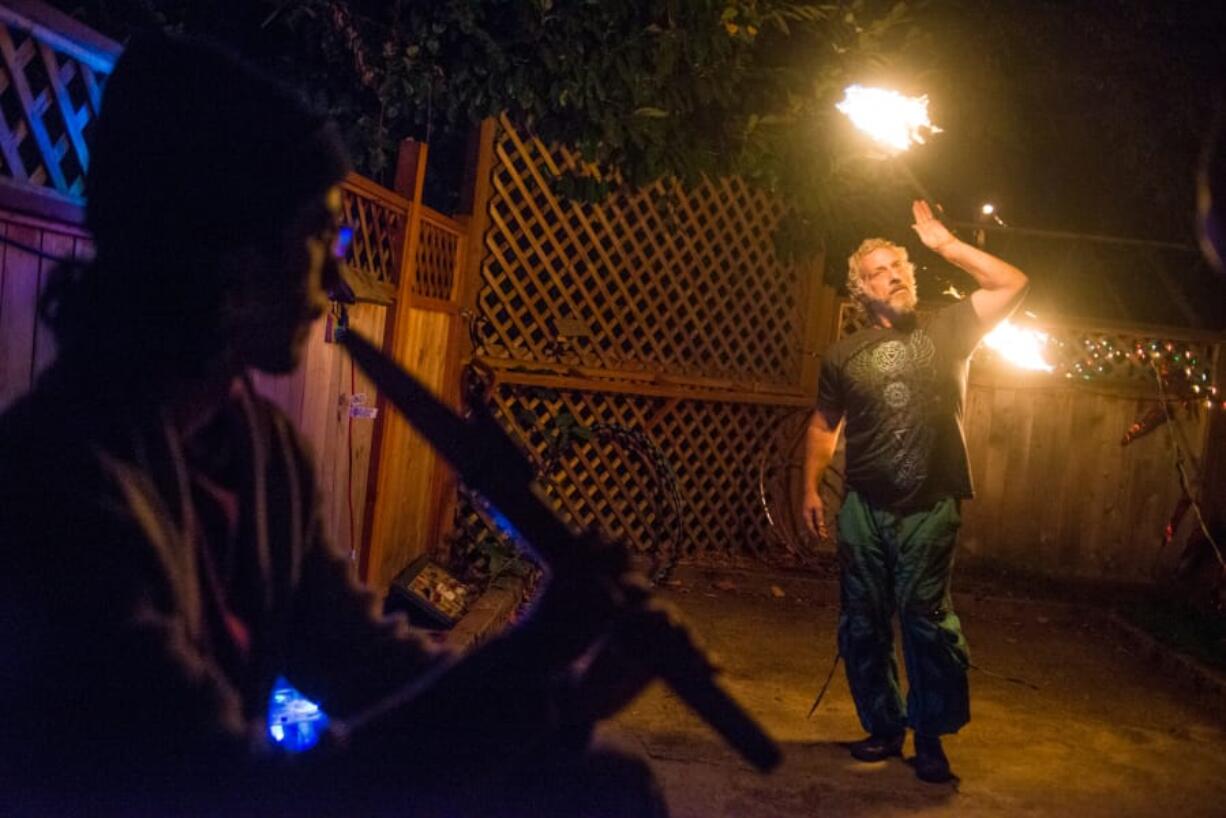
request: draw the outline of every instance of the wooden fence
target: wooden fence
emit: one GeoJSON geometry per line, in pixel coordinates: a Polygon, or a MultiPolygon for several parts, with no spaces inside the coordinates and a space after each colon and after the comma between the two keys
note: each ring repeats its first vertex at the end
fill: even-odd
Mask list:
{"type": "Polygon", "coordinates": [[[0,248],[0,411],[29,388],[35,377],[54,357],[53,338],[36,319],[36,304],[57,258],[83,258],[91,251],[88,237],[83,228],[83,175],[89,158],[83,135],[99,109],[101,86],[119,53],[120,47],[42,3],[11,3],[0,6],[0,233],[7,242],[0,248]]]}
{"type": "MultiPolygon", "coordinates": [[[[454,221],[419,204],[426,157],[419,157],[413,193],[405,197],[353,175],[344,186],[346,220],[356,229],[349,263],[396,294],[392,305],[362,303],[346,309],[349,326],[374,338],[449,401],[457,404],[461,357],[465,352],[494,376],[488,399],[504,426],[553,470],[544,477],[558,507],[582,524],[599,525],[644,552],[660,546],[660,481],[676,480],[687,535],[679,556],[696,561],[795,563],[807,550],[780,532],[795,526],[798,433],[813,395],[820,351],[847,326],[836,300],[812,267],[782,263],[770,238],[784,212],[781,203],[735,180],[711,181],[689,192],[663,182],[638,193],[617,192],[601,203],[567,202],[555,193],[555,181],[565,172],[594,173],[567,150],[547,147],[502,119],[483,126],[471,221],[454,221]],[[566,429],[635,428],[663,454],[663,470],[612,438],[574,436],[560,457],[547,457],[566,429]],[[474,315],[475,349],[468,349],[460,308],[474,315]]],[[[1060,576],[1144,579],[1179,491],[1168,427],[1121,447],[1122,432],[1156,403],[1143,378],[1126,384],[1030,376],[999,368],[985,359],[973,365],[966,428],[979,496],[966,506],[962,556],[1060,576]]],[[[36,321],[35,304],[52,264],[38,255],[80,258],[90,251],[81,223],[81,176],[89,160],[83,135],[98,108],[100,88],[120,49],[41,3],[8,3],[0,8],[0,233],[12,243],[0,249],[0,410],[25,390],[55,353],[49,335],[36,321]]],[[[303,368],[283,378],[256,377],[257,386],[292,417],[316,450],[328,533],[354,554],[361,576],[380,588],[416,556],[438,547],[454,522],[466,537],[490,536],[470,507],[457,504],[454,479],[329,340],[343,310],[336,305],[312,334],[303,368]]],[[[1070,343],[1111,339],[1124,350],[1137,339],[1195,347],[1201,361],[1214,361],[1218,385],[1226,379],[1217,339],[1174,330],[1094,327],[1083,323],[1057,329],[1070,343]]],[[[1177,429],[1192,460],[1200,460],[1217,492],[1226,484],[1226,427],[1219,412],[1189,416],[1177,429]]]]}
{"type": "MultiPolygon", "coordinates": [[[[396,300],[391,309],[383,348],[453,407],[458,405],[460,336],[464,333],[459,313],[467,235],[466,227],[420,203],[427,159],[424,149],[418,158],[414,202],[400,201],[408,207],[408,226],[404,233],[396,300]]],[[[421,554],[436,551],[447,531],[455,494],[452,474],[431,447],[389,406],[380,399],[377,455],[372,467],[378,481],[376,492],[367,499],[365,511],[371,530],[361,576],[375,587],[384,588],[396,574],[421,554]]]]}
{"type": "Polygon", "coordinates": [[[8,2],[0,7],[0,206],[64,222],[79,223],[88,153],[86,134],[99,109],[102,86],[120,52],[120,46],[41,2],[8,2]]]}
{"type": "MultiPolygon", "coordinates": [[[[964,505],[960,559],[1052,577],[1147,582],[1162,554],[1163,532],[1181,495],[1174,441],[1186,455],[1191,476],[1204,475],[1206,503],[1221,503],[1207,474],[1218,454],[1212,429],[1222,425],[1224,413],[1221,396],[1207,409],[1209,386],[1223,383],[1222,336],[1162,327],[1104,326],[1101,322],[1061,321],[1038,326],[1049,334],[1055,373],[1027,372],[1010,366],[982,346],[972,360],[965,412],[965,430],[977,497],[964,505]],[[1132,424],[1160,405],[1147,358],[1156,353],[1170,359],[1202,387],[1195,401],[1170,403],[1176,423],[1162,424],[1123,446],[1122,440],[1132,424]]],[[[798,499],[802,445],[794,434],[779,453],[790,501],[777,504],[789,518],[780,522],[795,542],[801,524],[794,514],[798,499]]],[[[854,311],[844,302],[831,338],[856,330],[858,322],[854,311]]],[[[837,491],[826,495],[837,509],[837,491]]]]}
{"type": "MultiPolygon", "coordinates": [[[[505,427],[553,470],[544,477],[557,506],[581,524],[599,526],[643,551],[658,547],[667,512],[658,500],[660,475],[615,441],[574,441],[564,458],[549,457],[564,428],[622,425],[644,431],[663,452],[679,483],[688,535],[681,557],[692,561],[794,564],[812,556],[816,547],[797,535],[802,433],[814,392],[821,349],[849,327],[849,314],[811,270],[779,263],[769,242],[783,207],[729,179],[686,192],[660,184],[637,194],[616,193],[600,203],[567,202],[554,194],[554,181],[565,172],[589,172],[565,149],[546,147],[503,119],[487,129],[473,228],[472,299],[479,321],[474,358],[494,373],[488,400],[505,427]]],[[[1148,368],[1132,355],[1136,343],[1177,346],[1197,360],[1197,375],[1223,382],[1220,337],[1168,328],[1110,327],[1075,321],[1046,327],[1066,357],[1056,375],[1024,374],[980,351],[972,366],[966,409],[966,430],[978,496],[965,506],[961,558],[1055,577],[1146,581],[1161,545],[1162,534],[1181,494],[1172,435],[1176,435],[1193,469],[1226,471],[1212,441],[1222,437],[1222,409],[1179,407],[1177,421],[1121,446],[1127,428],[1158,405],[1148,368]]],[[[487,523],[465,505],[457,518],[460,532],[471,539],[491,536],[487,523]]]]}
{"type": "MultiPolygon", "coordinates": [[[[490,401],[503,425],[543,462],[564,427],[623,426],[644,432],[665,456],[682,496],[687,540],[681,544],[681,558],[720,561],[776,558],[757,497],[754,461],[779,419],[807,404],[816,358],[811,354],[818,327],[818,269],[782,262],[773,251],[772,237],[785,209],[776,199],[735,179],[710,181],[691,191],[664,182],[638,192],[618,191],[599,204],[568,201],[555,194],[555,180],[567,172],[595,173],[567,149],[546,146],[503,118],[485,127],[471,230],[475,252],[469,262],[478,327],[474,359],[494,374],[490,401]]],[[[657,499],[662,475],[617,441],[578,438],[544,478],[558,506],[581,525],[597,525],[645,552],[658,546],[663,510],[657,499]]],[[[465,505],[457,523],[466,537],[489,536],[483,522],[465,505]]]]}
{"type": "MultiPolygon", "coordinates": [[[[439,541],[448,515],[448,475],[423,442],[410,435],[330,337],[343,313],[351,328],[381,343],[432,387],[456,402],[458,307],[466,232],[461,224],[354,174],[343,185],[345,219],[356,230],[348,262],[367,278],[396,293],[393,306],[364,302],[343,309],[338,304],[311,332],[303,366],[290,375],[276,378],[253,373],[256,387],[289,414],[315,451],[327,533],[352,554],[363,578],[381,588],[406,564],[439,541]]],[[[9,242],[0,247],[0,411],[30,387],[36,375],[55,357],[52,337],[36,318],[36,304],[56,258],[82,258],[90,252],[89,236],[83,228],[83,181],[89,158],[86,134],[99,109],[103,84],[122,48],[41,2],[7,2],[0,6],[0,235],[9,242]]],[[[422,155],[414,198],[418,202],[425,163],[422,155]]]]}
{"type": "MultiPolygon", "coordinates": [[[[1161,344],[1192,351],[1202,372],[1220,373],[1221,337],[1169,328],[1107,327],[1091,322],[1069,322],[1045,328],[1067,347],[1108,344],[1116,350],[1115,372],[1090,375],[1058,370],[1052,375],[1025,373],[994,361],[982,351],[973,365],[966,409],[966,435],[978,493],[965,507],[962,547],[966,557],[1051,576],[1143,582],[1151,579],[1162,554],[1163,532],[1182,494],[1175,462],[1182,450],[1197,491],[1209,487],[1204,471],[1212,456],[1210,427],[1221,423],[1221,401],[1168,405],[1174,419],[1123,445],[1123,439],[1132,424],[1160,405],[1155,379],[1130,357],[1137,344],[1161,344]]],[[[1206,492],[1201,498],[1210,504],[1221,502],[1206,492]]]]}
{"type": "Polygon", "coordinates": [[[34,379],[54,357],[54,340],[47,328],[37,321],[36,312],[38,298],[45,287],[55,262],[20,248],[26,247],[55,258],[82,258],[90,253],[90,243],[85,231],[74,225],[55,222],[0,209],[0,236],[10,244],[0,245],[0,411],[29,389],[34,379]]]}
{"type": "Polygon", "coordinates": [[[412,432],[330,338],[343,312],[351,329],[379,343],[409,370],[454,404],[456,400],[458,311],[457,304],[465,231],[460,223],[352,173],[343,186],[344,220],[355,229],[347,263],[359,270],[367,280],[387,285],[396,293],[391,305],[361,303],[344,308],[334,304],[330,315],[313,328],[304,365],[289,375],[276,378],[255,374],[256,386],[288,413],[316,450],[326,522],[331,539],[347,548],[357,564],[359,576],[373,587],[384,588],[411,560],[435,547],[444,534],[450,475],[427,444],[412,432]]]}

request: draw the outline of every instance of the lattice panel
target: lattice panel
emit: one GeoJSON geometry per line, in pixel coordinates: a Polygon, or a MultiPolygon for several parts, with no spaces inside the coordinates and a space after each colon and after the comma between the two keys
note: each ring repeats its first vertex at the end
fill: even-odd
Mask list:
{"type": "Polygon", "coordinates": [[[399,259],[408,217],[407,211],[386,201],[372,197],[360,189],[346,184],[342,189],[342,209],[344,222],[353,228],[354,233],[346,262],[368,274],[375,280],[396,286],[399,279],[399,259]]]}
{"type": "MultiPolygon", "coordinates": [[[[1053,384],[1058,380],[1135,389],[1150,393],[1154,390],[1153,362],[1159,366],[1168,389],[1175,390],[1171,397],[1220,401],[1222,385],[1213,383],[1215,347],[1213,343],[1118,330],[1108,331],[1090,328],[1039,326],[1048,337],[1044,350],[1045,360],[1053,366],[1053,384]]],[[[839,337],[850,335],[868,323],[862,313],[848,301],[839,306],[839,337]]],[[[975,353],[973,361],[987,361],[999,355],[982,343],[975,353]]]]}
{"type": "Polygon", "coordinates": [[[87,134],[99,110],[103,85],[114,61],[108,56],[70,55],[50,46],[7,14],[0,26],[0,175],[22,184],[48,189],[79,203],[83,201],[84,179],[89,160],[87,134]]]}
{"type": "Polygon", "coordinates": [[[805,280],[798,266],[780,263],[773,250],[773,234],[785,211],[778,200],[735,179],[708,182],[691,192],[664,182],[637,193],[617,193],[597,205],[563,200],[553,190],[555,180],[565,171],[578,168],[576,157],[566,149],[548,149],[538,140],[521,137],[504,118],[495,137],[495,159],[478,308],[493,327],[491,354],[529,361],[551,359],[558,348],[558,322],[564,320],[577,340],[569,345],[567,362],[612,369],[642,369],[695,377],[707,377],[792,386],[800,382],[805,280]],[[573,332],[576,321],[585,332],[573,332]]]}
{"type": "MultiPolygon", "coordinates": [[[[756,458],[779,422],[796,408],[756,404],[678,401],[642,396],[502,385],[493,390],[491,405],[506,430],[543,460],[550,441],[556,436],[558,417],[569,412],[581,426],[610,423],[646,430],[673,466],[683,500],[687,538],[679,557],[708,561],[735,560],[746,557],[775,562],[789,560],[789,555],[768,540],[765,520],[758,501],[756,458]]],[[[576,442],[545,483],[555,506],[580,526],[595,525],[640,552],[649,553],[660,545],[660,529],[668,528],[668,509],[657,500],[658,486],[654,472],[640,458],[609,442],[601,445],[576,442]]],[[[461,507],[457,525],[462,538],[473,542],[490,535],[472,508],[461,507]]]]}
{"type": "Polygon", "coordinates": [[[839,305],[838,331],[836,336],[836,340],[846,337],[869,325],[865,312],[849,301],[845,301],[839,305]]]}
{"type": "Polygon", "coordinates": [[[452,299],[457,266],[457,256],[462,245],[462,234],[447,226],[436,222],[427,217],[422,219],[413,292],[420,296],[441,300],[452,299]]]}

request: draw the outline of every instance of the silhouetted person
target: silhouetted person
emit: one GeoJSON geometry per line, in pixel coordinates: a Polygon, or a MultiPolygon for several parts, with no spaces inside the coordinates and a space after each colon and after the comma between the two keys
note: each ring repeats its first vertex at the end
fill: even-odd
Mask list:
{"type": "Polygon", "coordinates": [[[449,658],[413,637],[402,621],[379,618],[372,596],[353,581],[348,562],[322,535],[311,462],[288,419],[251,389],[247,369],[286,374],[298,364],[310,326],[326,309],[325,285],[336,276],[341,180],[348,166],[334,128],[281,88],[211,45],[149,36],[129,46],[110,79],[91,147],[86,213],[97,251],[92,263],[64,269],[40,307],[58,342],[58,357],[34,388],[0,419],[0,814],[238,814],[655,815],[664,811],[645,765],[615,754],[586,752],[587,723],[566,727],[567,666],[607,624],[585,616],[584,588],[553,586],[527,624],[449,669],[449,658]],[[278,673],[319,703],[347,732],[296,758],[281,757],[264,741],[269,692],[278,673]],[[416,681],[425,691],[397,694],[416,681]]]}

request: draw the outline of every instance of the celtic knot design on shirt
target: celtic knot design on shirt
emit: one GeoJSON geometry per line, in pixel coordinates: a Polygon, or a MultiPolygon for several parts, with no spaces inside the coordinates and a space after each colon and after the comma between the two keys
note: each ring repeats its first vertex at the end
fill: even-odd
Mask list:
{"type": "Polygon", "coordinates": [[[873,350],[872,359],[874,369],[883,375],[887,376],[894,375],[902,371],[909,364],[910,352],[908,346],[899,341],[891,340],[877,345],[873,350]]]}
{"type": "Polygon", "coordinates": [[[902,381],[897,381],[886,385],[883,391],[883,396],[886,404],[892,409],[899,410],[906,406],[910,400],[910,389],[902,381]]]}
{"type": "Polygon", "coordinates": [[[854,356],[847,362],[847,374],[874,398],[871,411],[884,431],[891,435],[897,447],[889,456],[889,480],[901,490],[908,491],[917,488],[927,479],[931,452],[934,441],[933,431],[924,416],[931,398],[935,372],[934,367],[935,347],[931,338],[923,329],[917,329],[904,337],[885,340],[854,356]]]}

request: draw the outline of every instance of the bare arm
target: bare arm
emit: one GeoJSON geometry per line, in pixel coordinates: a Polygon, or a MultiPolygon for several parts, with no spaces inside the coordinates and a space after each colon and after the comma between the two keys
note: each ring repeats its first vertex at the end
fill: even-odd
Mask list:
{"type": "Polygon", "coordinates": [[[926,202],[917,201],[913,204],[914,228],[925,245],[949,262],[970,274],[980,287],[969,296],[973,307],[982,324],[989,326],[995,325],[1008,316],[1028,284],[1028,277],[1018,268],[955,237],[934,215],[926,202]]]}
{"type": "Polygon", "coordinates": [[[805,455],[803,469],[803,486],[804,490],[803,513],[806,525],[810,532],[824,540],[829,537],[824,514],[824,508],[819,492],[821,476],[832,459],[836,448],[842,420],[839,416],[815,408],[810,418],[806,433],[805,455]]]}

